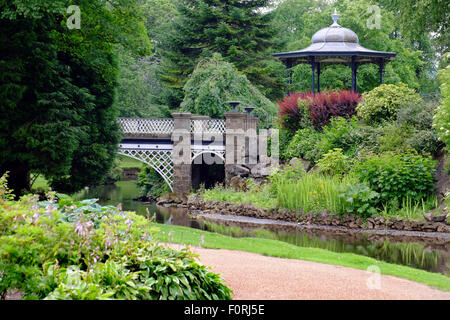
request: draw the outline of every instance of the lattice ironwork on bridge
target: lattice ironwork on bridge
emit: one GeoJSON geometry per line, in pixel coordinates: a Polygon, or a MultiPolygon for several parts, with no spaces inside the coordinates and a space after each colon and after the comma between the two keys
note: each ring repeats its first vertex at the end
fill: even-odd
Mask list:
{"type": "Polygon", "coordinates": [[[191,120],[191,132],[198,133],[196,132],[215,133],[220,133],[222,134],[226,132],[226,128],[225,121],[224,119],[203,119],[199,120],[191,120]]]}
{"type": "Polygon", "coordinates": [[[163,118],[145,119],[123,118],[118,119],[123,135],[139,135],[144,136],[150,134],[171,134],[174,129],[174,123],[173,119],[167,118],[163,118]]]}
{"type": "MultiPolygon", "coordinates": [[[[174,119],[150,119],[118,118],[119,124],[125,138],[120,144],[118,153],[125,156],[133,158],[150,166],[160,174],[169,186],[172,191],[174,190],[174,183],[178,176],[174,173],[173,144],[168,138],[171,136],[175,128],[175,123],[174,119]]],[[[205,153],[211,153],[217,156],[224,162],[225,160],[225,146],[222,138],[214,139],[214,142],[208,143],[211,139],[210,135],[224,135],[226,132],[226,121],[223,119],[211,119],[207,117],[200,119],[189,119],[188,116],[184,128],[190,128],[190,133],[207,133],[209,134],[205,141],[196,141],[190,147],[191,162],[196,158],[205,153]]]]}
{"type": "Polygon", "coordinates": [[[144,149],[132,149],[122,145],[118,152],[119,154],[136,159],[137,160],[143,162],[151,167],[159,173],[170,187],[171,191],[173,191],[173,174],[174,172],[173,167],[172,150],[144,149]]]}
{"type": "MultiPolygon", "coordinates": [[[[174,120],[169,118],[140,119],[136,118],[119,118],[118,121],[122,132],[125,136],[130,135],[134,135],[141,136],[157,134],[165,134],[170,135],[174,130],[174,120]]],[[[202,132],[207,133],[217,133],[224,134],[226,130],[225,119],[201,119],[199,120],[191,120],[190,130],[194,133],[202,132]]]]}

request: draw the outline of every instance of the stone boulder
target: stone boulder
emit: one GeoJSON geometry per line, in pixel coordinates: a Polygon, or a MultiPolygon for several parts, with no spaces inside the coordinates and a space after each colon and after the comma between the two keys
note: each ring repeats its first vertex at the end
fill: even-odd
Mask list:
{"type": "Polygon", "coordinates": [[[250,170],[244,166],[240,165],[233,165],[228,168],[227,167],[228,173],[231,177],[239,176],[240,177],[248,177],[250,173],[250,170]]]}
{"type": "Polygon", "coordinates": [[[445,214],[441,214],[435,215],[434,216],[432,212],[426,212],[428,213],[424,213],[423,215],[426,221],[431,222],[445,222],[447,218],[447,215],[445,214]]]}
{"type": "Polygon", "coordinates": [[[188,199],[187,195],[183,193],[167,193],[157,198],[157,205],[170,204],[178,204],[187,203],[188,199]]]}
{"type": "Polygon", "coordinates": [[[253,167],[251,171],[251,176],[255,178],[260,178],[269,176],[272,172],[274,170],[275,166],[273,166],[269,163],[265,164],[263,163],[259,163],[253,167]]]}

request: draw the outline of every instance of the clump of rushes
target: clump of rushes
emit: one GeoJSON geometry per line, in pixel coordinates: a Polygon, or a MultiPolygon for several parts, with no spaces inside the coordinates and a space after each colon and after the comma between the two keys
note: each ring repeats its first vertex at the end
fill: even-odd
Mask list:
{"type": "Polygon", "coordinates": [[[352,176],[346,176],[342,178],[335,176],[328,176],[316,173],[304,175],[301,180],[294,181],[288,180],[278,185],[277,192],[277,199],[279,207],[287,208],[293,210],[298,210],[302,209],[305,212],[311,211],[328,210],[333,213],[340,214],[346,212],[346,207],[345,202],[340,196],[340,191],[342,187],[357,184],[358,180],[352,176]]]}

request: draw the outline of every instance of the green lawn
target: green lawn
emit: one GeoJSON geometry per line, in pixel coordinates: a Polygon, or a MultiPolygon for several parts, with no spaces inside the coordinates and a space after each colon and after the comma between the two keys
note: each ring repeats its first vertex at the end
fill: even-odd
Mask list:
{"type": "Polygon", "coordinates": [[[116,160],[118,164],[119,167],[123,169],[126,168],[141,168],[145,165],[143,162],[136,160],[132,158],[121,155],[117,155],[116,160]]]}
{"type": "Polygon", "coordinates": [[[32,191],[40,190],[47,191],[49,190],[49,186],[48,182],[43,175],[40,174],[37,178],[32,187],[32,191]]]}
{"type": "Polygon", "coordinates": [[[235,238],[191,228],[171,225],[155,224],[161,230],[155,236],[159,241],[190,245],[199,246],[203,235],[203,242],[202,246],[208,248],[237,250],[251,252],[269,256],[287,258],[304,260],[348,267],[365,270],[370,266],[375,265],[379,267],[382,274],[395,276],[407,279],[434,287],[444,291],[450,291],[450,278],[438,273],[433,273],[409,267],[382,262],[371,258],[350,253],[339,253],[317,248],[304,248],[280,241],[274,240],[255,238],[235,238]]]}

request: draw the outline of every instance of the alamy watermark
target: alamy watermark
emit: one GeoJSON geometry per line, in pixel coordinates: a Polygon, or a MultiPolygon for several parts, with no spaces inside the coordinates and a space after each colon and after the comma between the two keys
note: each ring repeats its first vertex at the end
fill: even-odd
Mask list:
{"type": "Polygon", "coordinates": [[[260,129],[258,133],[256,129],[226,129],[225,142],[223,133],[218,133],[204,132],[196,133],[191,136],[191,132],[187,130],[174,130],[172,134],[173,148],[173,158],[174,164],[205,164],[209,165],[216,164],[233,164],[240,165],[247,164],[254,165],[262,163],[273,167],[277,167],[279,163],[279,129],[260,129]],[[270,158],[267,152],[270,150],[270,158]]]}
{"type": "Polygon", "coordinates": [[[369,275],[369,276],[366,282],[368,289],[373,290],[380,290],[381,288],[381,269],[376,265],[371,265],[366,270],[369,275]]]}
{"type": "Polygon", "coordinates": [[[67,14],[71,14],[68,18],[66,24],[68,29],[70,30],[77,29],[81,29],[81,11],[78,5],[72,5],[67,8],[67,14]]]}
{"type": "Polygon", "coordinates": [[[376,5],[372,5],[367,8],[367,14],[369,14],[370,15],[366,22],[366,24],[367,28],[371,30],[376,29],[381,29],[381,10],[379,6],[376,5]]]}

